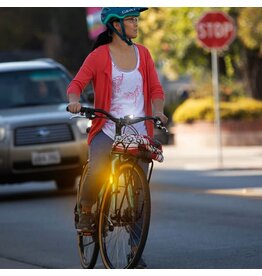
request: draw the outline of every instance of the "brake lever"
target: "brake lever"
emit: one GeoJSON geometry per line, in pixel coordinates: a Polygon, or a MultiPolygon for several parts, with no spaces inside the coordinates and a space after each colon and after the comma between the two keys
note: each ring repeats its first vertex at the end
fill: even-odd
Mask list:
{"type": "Polygon", "coordinates": [[[70,120],[76,118],[85,118],[85,116],[80,114],[71,114],[71,116],[69,118],[70,120]]]}
{"type": "Polygon", "coordinates": [[[164,130],[167,134],[169,132],[167,128],[165,126],[161,126],[161,130],[164,130]]]}
{"type": "Polygon", "coordinates": [[[167,134],[169,132],[167,128],[165,126],[161,125],[156,125],[157,128],[166,132],[167,134]]]}
{"type": "Polygon", "coordinates": [[[155,122],[156,127],[159,129],[163,130],[167,133],[168,133],[168,129],[165,127],[160,119],[156,119],[158,120],[155,122]]]}

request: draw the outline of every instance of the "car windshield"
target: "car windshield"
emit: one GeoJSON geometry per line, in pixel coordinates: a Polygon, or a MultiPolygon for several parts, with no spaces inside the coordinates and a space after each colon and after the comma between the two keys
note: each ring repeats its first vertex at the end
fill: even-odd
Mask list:
{"type": "Polygon", "coordinates": [[[20,71],[0,73],[0,109],[4,109],[16,107],[21,107],[37,105],[48,105],[52,104],[65,103],[67,102],[66,93],[66,89],[70,81],[69,77],[66,73],[59,69],[47,69],[43,70],[20,71]]]}

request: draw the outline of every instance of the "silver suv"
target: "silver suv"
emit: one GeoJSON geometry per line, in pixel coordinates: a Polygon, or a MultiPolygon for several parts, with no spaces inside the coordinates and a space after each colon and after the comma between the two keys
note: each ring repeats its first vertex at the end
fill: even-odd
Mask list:
{"type": "Polygon", "coordinates": [[[63,66],[49,59],[31,61],[19,62],[0,63],[0,180],[0,184],[15,183],[27,181],[42,180],[55,180],[58,188],[69,188],[74,186],[76,177],[80,175],[83,165],[87,159],[86,129],[89,123],[86,119],[79,118],[74,120],[69,120],[70,114],[66,112],[67,99],[66,94],[66,89],[72,77],[63,66]]]}

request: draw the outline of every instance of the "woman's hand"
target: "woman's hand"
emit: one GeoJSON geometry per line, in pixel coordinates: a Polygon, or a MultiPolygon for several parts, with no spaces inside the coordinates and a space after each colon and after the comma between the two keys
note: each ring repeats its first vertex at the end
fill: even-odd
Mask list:
{"type": "Polygon", "coordinates": [[[68,96],[69,102],[68,107],[68,111],[72,113],[79,113],[81,108],[81,104],[79,103],[80,97],[77,93],[70,93],[68,96]]]}
{"type": "Polygon", "coordinates": [[[68,108],[69,112],[74,113],[79,113],[82,106],[81,105],[79,102],[71,102],[68,104],[68,108]]]}
{"type": "Polygon", "coordinates": [[[155,116],[160,118],[161,122],[165,125],[166,125],[168,121],[168,117],[166,116],[165,115],[163,112],[155,112],[154,115],[155,116]]]}
{"type": "Polygon", "coordinates": [[[166,125],[168,121],[168,117],[163,113],[164,107],[164,100],[162,99],[155,99],[154,101],[153,99],[153,104],[154,116],[159,117],[163,124],[166,125]]]}

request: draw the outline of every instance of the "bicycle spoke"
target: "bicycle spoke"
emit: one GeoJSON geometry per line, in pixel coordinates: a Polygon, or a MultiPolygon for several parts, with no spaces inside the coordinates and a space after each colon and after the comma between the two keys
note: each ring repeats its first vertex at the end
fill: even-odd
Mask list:
{"type": "Polygon", "coordinates": [[[79,242],[78,242],[80,258],[82,267],[85,268],[93,268],[96,262],[99,250],[99,246],[97,241],[94,240],[94,237],[90,236],[80,235],[78,235],[78,238],[79,242]]]}
{"type": "Polygon", "coordinates": [[[84,248],[89,246],[95,243],[94,241],[90,241],[89,243],[83,245],[84,248]]]}
{"type": "Polygon", "coordinates": [[[127,164],[127,165],[120,169],[118,176],[118,181],[115,185],[115,191],[111,193],[110,186],[106,191],[102,202],[101,211],[99,222],[99,240],[102,259],[107,268],[126,268],[134,266],[140,257],[141,254],[144,247],[148,231],[150,211],[150,201],[147,182],[140,168],[127,164]],[[138,248],[137,252],[132,252],[132,248],[138,248]]]}

